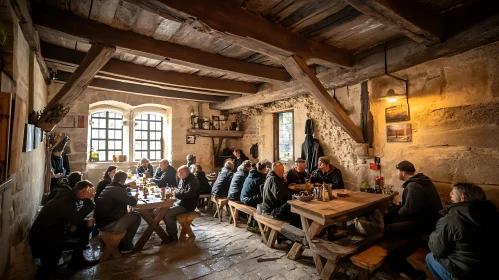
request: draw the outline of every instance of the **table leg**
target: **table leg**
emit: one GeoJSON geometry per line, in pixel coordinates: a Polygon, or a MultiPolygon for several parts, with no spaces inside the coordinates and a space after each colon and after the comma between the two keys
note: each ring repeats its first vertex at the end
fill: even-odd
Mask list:
{"type": "MultiPolygon", "coordinates": [[[[307,224],[307,230],[305,234],[308,244],[311,244],[314,237],[321,232],[325,225],[321,225],[314,221],[308,228],[308,222],[305,218],[305,220],[307,224]]],[[[323,270],[323,266],[322,259],[319,254],[314,251],[313,252],[313,257],[316,267],[318,273],[320,274],[323,270]]],[[[302,222],[303,224],[303,219],[302,222]]]]}
{"type": "Polygon", "coordinates": [[[139,210],[139,212],[144,219],[148,224],[148,226],[134,247],[134,251],[141,251],[144,246],[151,236],[154,230],[162,240],[165,241],[168,239],[168,236],[164,230],[158,225],[168,210],[168,208],[162,208],[158,211],[154,211],[153,214],[155,217],[153,218],[148,210],[139,210]]]}
{"type": "Polygon", "coordinates": [[[328,260],[323,270],[320,274],[320,278],[321,280],[325,280],[334,279],[334,277],[337,272],[339,267],[338,264],[330,260],[328,260]]]}

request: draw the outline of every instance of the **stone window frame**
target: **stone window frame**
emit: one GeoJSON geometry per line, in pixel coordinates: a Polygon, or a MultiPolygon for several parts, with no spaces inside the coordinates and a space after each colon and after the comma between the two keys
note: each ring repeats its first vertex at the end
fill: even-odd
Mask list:
{"type": "Polygon", "coordinates": [[[273,134],[274,146],[274,161],[279,161],[284,163],[291,162],[292,162],[294,157],[295,157],[295,138],[296,140],[295,133],[295,122],[294,115],[295,117],[294,109],[287,109],[287,110],[272,112],[273,118],[273,128],[274,136],[273,134]],[[279,152],[279,120],[278,116],[282,113],[292,113],[292,118],[291,122],[292,126],[292,155],[290,159],[282,160],[280,159],[279,152]]]}

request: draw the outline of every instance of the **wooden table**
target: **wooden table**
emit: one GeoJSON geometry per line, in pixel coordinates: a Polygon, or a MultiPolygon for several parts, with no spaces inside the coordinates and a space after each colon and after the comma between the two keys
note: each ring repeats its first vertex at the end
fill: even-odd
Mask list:
{"type": "MultiPolygon", "coordinates": [[[[363,192],[349,192],[349,196],[337,198],[327,202],[313,200],[309,202],[304,202],[297,200],[287,201],[291,206],[291,212],[301,215],[302,228],[305,233],[306,240],[308,244],[312,244],[312,239],[326,227],[338,223],[343,223],[347,221],[374,211],[376,209],[386,207],[392,202],[393,198],[397,193],[389,195],[381,194],[375,194],[363,192]]],[[[299,243],[295,243],[288,254],[288,258],[295,259],[301,255],[303,244],[299,243]]],[[[322,260],[318,252],[313,250],[314,246],[310,246],[313,252],[313,257],[318,273],[321,274],[324,268],[322,260]]],[[[333,189],[333,196],[337,197],[337,191],[333,189]]]]}
{"type": "Polygon", "coordinates": [[[168,240],[168,236],[164,229],[159,225],[162,219],[168,211],[173,205],[176,199],[171,199],[163,200],[159,198],[154,197],[154,195],[150,195],[147,200],[140,199],[136,206],[132,207],[132,209],[137,210],[141,215],[143,219],[147,222],[148,226],[134,247],[133,251],[140,251],[144,246],[151,236],[153,231],[156,232],[161,239],[166,242],[168,240]]]}

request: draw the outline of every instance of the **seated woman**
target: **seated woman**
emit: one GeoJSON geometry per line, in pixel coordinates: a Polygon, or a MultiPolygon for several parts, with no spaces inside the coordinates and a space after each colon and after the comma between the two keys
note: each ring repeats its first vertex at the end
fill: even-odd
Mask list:
{"type": "Polygon", "coordinates": [[[154,174],[153,166],[150,163],[149,159],[145,158],[143,158],[137,166],[136,171],[137,175],[139,174],[143,174],[147,177],[145,178],[151,178],[154,174]]]}
{"type": "Polygon", "coordinates": [[[112,183],[112,180],[117,171],[117,166],[109,166],[105,172],[103,177],[99,183],[98,183],[94,199],[96,201],[100,194],[104,189],[104,188],[112,183]]]}
{"type": "Polygon", "coordinates": [[[200,188],[200,194],[210,194],[211,192],[211,186],[208,181],[206,177],[205,173],[200,165],[192,165],[191,169],[192,175],[193,173],[198,180],[200,188]]]}

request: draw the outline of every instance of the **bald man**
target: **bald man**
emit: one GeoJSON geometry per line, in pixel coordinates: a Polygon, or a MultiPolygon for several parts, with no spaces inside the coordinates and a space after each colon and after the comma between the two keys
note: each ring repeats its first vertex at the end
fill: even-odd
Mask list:
{"type": "Polygon", "coordinates": [[[150,180],[155,183],[161,188],[169,186],[170,187],[177,187],[176,170],[170,165],[168,160],[165,159],[161,160],[160,165],[157,169],[154,175],[154,178],[150,180]]]}

